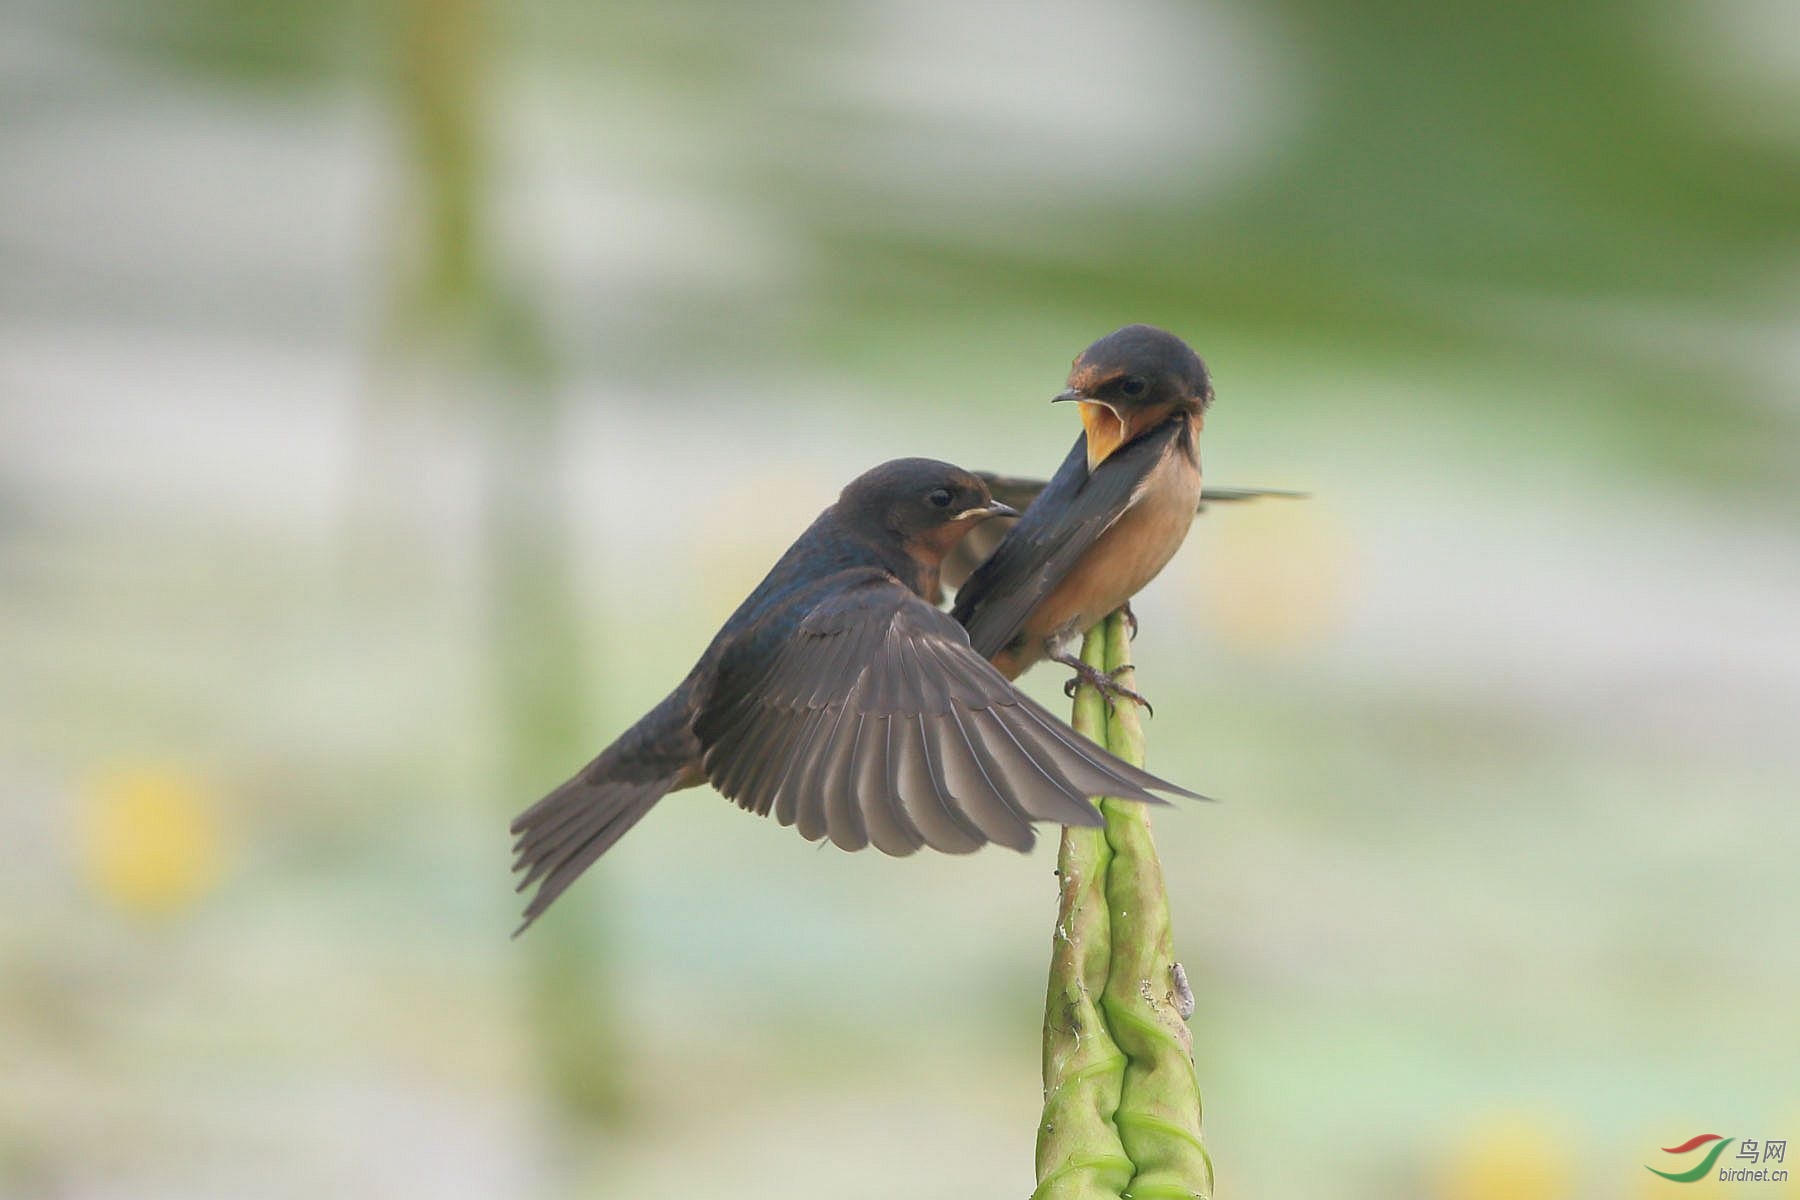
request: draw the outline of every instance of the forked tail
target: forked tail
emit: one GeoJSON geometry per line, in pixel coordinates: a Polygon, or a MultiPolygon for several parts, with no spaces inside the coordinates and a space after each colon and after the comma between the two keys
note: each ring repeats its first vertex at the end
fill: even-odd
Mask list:
{"type": "Polygon", "coordinates": [[[686,689],[678,689],[568,781],[518,816],[510,827],[516,836],[514,872],[525,872],[516,891],[538,884],[514,937],[530,926],[584,871],[631,829],[666,793],[691,781],[682,779],[698,760],[698,743],[687,727],[686,689]]]}

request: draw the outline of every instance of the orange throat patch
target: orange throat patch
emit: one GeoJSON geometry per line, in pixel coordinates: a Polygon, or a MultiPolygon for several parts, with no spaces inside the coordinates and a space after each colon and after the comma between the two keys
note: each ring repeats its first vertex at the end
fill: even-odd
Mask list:
{"type": "Polygon", "coordinates": [[[1086,431],[1086,453],[1088,469],[1091,473],[1127,440],[1128,431],[1124,420],[1106,404],[1083,399],[1079,404],[1081,419],[1086,431]]]}
{"type": "Polygon", "coordinates": [[[942,604],[943,592],[940,580],[940,569],[945,558],[961,539],[979,522],[974,520],[954,520],[945,523],[917,538],[908,540],[905,545],[906,552],[921,568],[919,580],[921,587],[920,594],[932,604],[942,604]]]}

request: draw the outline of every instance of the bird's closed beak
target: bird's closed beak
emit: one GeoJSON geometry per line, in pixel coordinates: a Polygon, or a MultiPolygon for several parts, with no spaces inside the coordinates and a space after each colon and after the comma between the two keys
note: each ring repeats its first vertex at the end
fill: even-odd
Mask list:
{"type": "Polygon", "coordinates": [[[1078,389],[1070,387],[1051,398],[1051,403],[1068,402],[1077,402],[1085,399],[1078,389]]]}
{"type": "Polygon", "coordinates": [[[998,517],[1017,517],[1021,514],[1011,506],[991,499],[988,505],[964,510],[956,515],[953,519],[959,521],[963,520],[982,521],[998,517]]]}

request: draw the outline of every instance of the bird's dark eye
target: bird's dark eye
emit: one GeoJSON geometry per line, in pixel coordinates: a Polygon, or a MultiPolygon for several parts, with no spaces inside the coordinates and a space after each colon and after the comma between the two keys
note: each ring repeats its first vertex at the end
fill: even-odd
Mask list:
{"type": "Polygon", "coordinates": [[[929,493],[927,497],[929,503],[938,508],[947,508],[953,500],[953,496],[950,490],[943,488],[938,488],[929,493]]]}
{"type": "Polygon", "coordinates": [[[1124,378],[1119,385],[1119,389],[1123,395],[1135,397],[1144,394],[1147,389],[1147,381],[1141,377],[1132,376],[1124,378]]]}

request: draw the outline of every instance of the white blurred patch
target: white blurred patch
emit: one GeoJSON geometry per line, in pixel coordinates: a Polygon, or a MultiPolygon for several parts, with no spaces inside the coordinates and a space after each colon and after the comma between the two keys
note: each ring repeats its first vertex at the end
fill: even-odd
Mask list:
{"type": "Polygon", "coordinates": [[[1278,111],[1269,94],[1290,84],[1259,31],[1239,14],[1212,5],[1182,6],[1150,0],[1126,3],[1061,0],[1035,4],[970,5],[933,0],[919,5],[861,5],[845,39],[809,73],[820,100],[877,118],[869,137],[839,148],[845,168],[907,199],[968,207],[1011,196],[1028,208],[1065,208],[1073,201],[1165,193],[1175,183],[1205,194],[1209,181],[1240,178],[1248,155],[1277,141],[1266,125],[1278,111]]]}
{"type": "Polygon", "coordinates": [[[1660,26],[1649,26],[1669,68],[1694,81],[1719,109],[1720,127],[1732,127],[1739,135],[1792,145],[1800,142],[1800,123],[1793,119],[1796,104],[1800,106],[1800,7],[1787,0],[1714,0],[1710,3],[1669,5],[1650,10],[1661,16],[1660,26]]]}

